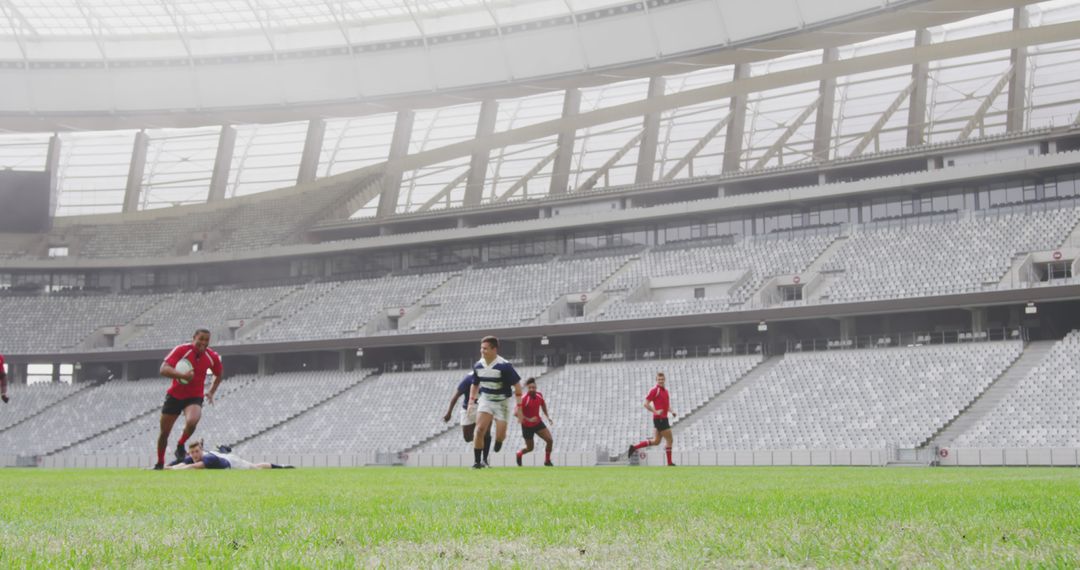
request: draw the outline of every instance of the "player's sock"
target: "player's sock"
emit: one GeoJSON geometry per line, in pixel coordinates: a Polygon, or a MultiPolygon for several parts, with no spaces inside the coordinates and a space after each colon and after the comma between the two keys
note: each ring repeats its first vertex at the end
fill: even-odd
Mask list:
{"type": "Polygon", "coordinates": [[[496,440],[494,446],[494,450],[495,452],[499,452],[501,450],[503,441],[496,440]]]}
{"type": "Polygon", "coordinates": [[[635,450],[639,450],[644,448],[649,447],[650,443],[648,440],[644,440],[633,446],[635,450]]]}
{"type": "Polygon", "coordinates": [[[186,443],[189,437],[186,433],[181,435],[180,439],[178,441],[178,447],[183,447],[186,443]]]}
{"type": "Polygon", "coordinates": [[[524,453],[527,451],[523,449],[516,452],[516,463],[518,466],[522,466],[522,458],[524,453]]]}
{"type": "Polygon", "coordinates": [[[480,464],[481,462],[481,457],[483,453],[483,449],[475,449],[474,447],[474,463],[476,464],[480,464]]]}
{"type": "Polygon", "coordinates": [[[670,466],[673,462],[672,461],[672,449],[670,448],[665,448],[665,451],[667,462],[670,466]]]}
{"type": "Polygon", "coordinates": [[[482,458],[483,456],[483,462],[487,465],[492,443],[492,439],[489,434],[485,439],[484,444],[482,458]]]}
{"type": "Polygon", "coordinates": [[[157,450],[157,464],[164,464],[164,459],[166,448],[164,447],[159,447],[157,450]]]}
{"type": "Polygon", "coordinates": [[[285,468],[281,465],[272,463],[270,464],[272,469],[280,469],[285,468]]]}
{"type": "Polygon", "coordinates": [[[551,461],[551,451],[546,449],[545,454],[545,463],[550,463],[551,461]]]}

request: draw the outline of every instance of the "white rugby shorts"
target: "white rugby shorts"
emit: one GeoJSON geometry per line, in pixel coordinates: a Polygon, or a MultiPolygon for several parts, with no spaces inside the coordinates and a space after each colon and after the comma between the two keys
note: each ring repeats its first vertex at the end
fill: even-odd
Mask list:
{"type": "Polygon", "coordinates": [[[472,406],[472,407],[460,409],[459,416],[461,426],[467,426],[476,424],[477,412],[477,406],[472,406]]]}
{"type": "Polygon", "coordinates": [[[478,407],[478,413],[488,413],[497,421],[507,422],[512,415],[513,407],[515,404],[516,400],[512,398],[506,398],[502,400],[492,400],[480,395],[478,407]]]}

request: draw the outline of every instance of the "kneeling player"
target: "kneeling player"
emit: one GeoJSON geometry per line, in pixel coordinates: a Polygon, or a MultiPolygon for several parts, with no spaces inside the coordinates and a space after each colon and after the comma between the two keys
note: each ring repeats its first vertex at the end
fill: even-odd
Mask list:
{"type": "Polygon", "coordinates": [[[546,443],[544,466],[553,466],[551,455],[553,444],[553,439],[549,430],[540,418],[541,410],[548,421],[552,422],[542,394],[538,392],[535,379],[530,377],[525,381],[527,392],[521,399],[522,425],[522,432],[525,443],[525,447],[516,453],[516,462],[518,466],[522,465],[522,456],[534,450],[534,436],[538,435],[546,443]]]}
{"type": "Polygon", "coordinates": [[[204,449],[202,440],[188,443],[188,455],[182,463],[166,466],[165,469],[174,470],[193,469],[292,469],[292,465],[281,465],[270,463],[251,463],[231,453],[208,451],[204,449]]]}

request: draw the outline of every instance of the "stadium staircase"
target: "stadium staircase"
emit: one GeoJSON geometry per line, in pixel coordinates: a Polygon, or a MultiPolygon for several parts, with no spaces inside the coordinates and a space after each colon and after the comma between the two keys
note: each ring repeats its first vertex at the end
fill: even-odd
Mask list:
{"type": "MultiPolygon", "coordinates": [[[[432,304],[426,302],[427,299],[443,288],[462,278],[462,272],[451,272],[445,280],[426,292],[412,305],[406,308],[405,315],[398,320],[397,330],[407,330],[411,327],[413,323],[424,315],[432,304]]],[[[372,327],[373,322],[379,322],[372,319],[360,327],[361,329],[368,330],[368,334],[375,334],[377,327],[372,327]]]]}
{"type": "Polygon", "coordinates": [[[765,358],[748,372],[725,389],[697,408],[689,411],[672,425],[673,433],[677,435],[704,417],[708,417],[718,408],[758,380],[766,375],[778,364],[783,360],[783,356],[774,356],[765,358]]]}
{"type": "Polygon", "coordinates": [[[976,424],[1019,384],[1027,374],[1044,360],[1056,341],[1036,341],[1028,344],[1022,354],[993,382],[953,419],[921,445],[919,449],[933,449],[937,447],[947,447],[958,437],[976,424]]]}
{"type": "MultiPolygon", "coordinates": [[[[145,316],[162,304],[170,300],[171,295],[166,294],[160,296],[159,300],[148,307],[142,312],[126,323],[121,326],[120,334],[113,339],[113,347],[123,347],[153,326],[145,327],[139,326],[145,316]]],[[[85,343],[87,339],[92,338],[92,334],[84,338],[82,342],[85,343]]]]}
{"type": "Polygon", "coordinates": [[[355,382],[306,408],[297,412],[240,439],[227,445],[235,447],[252,440],[281,426],[318,408],[338,397],[361,385],[368,380],[378,376],[379,372],[373,370],[361,377],[355,382]]]}
{"type": "Polygon", "coordinates": [[[87,390],[100,386],[104,381],[86,383],[82,388],[71,393],[56,401],[50,403],[37,410],[31,414],[7,425],[0,426],[0,433],[4,432],[32,420],[56,406],[60,405],[68,400],[81,394],[87,390]]]}

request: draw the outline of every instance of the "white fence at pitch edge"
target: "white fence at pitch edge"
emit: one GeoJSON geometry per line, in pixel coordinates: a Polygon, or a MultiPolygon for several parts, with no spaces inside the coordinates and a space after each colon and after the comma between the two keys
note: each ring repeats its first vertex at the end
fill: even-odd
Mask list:
{"type": "MultiPolygon", "coordinates": [[[[883,466],[895,461],[895,450],[881,449],[824,449],[820,450],[721,450],[717,451],[677,450],[673,452],[673,461],[680,466],[883,466]]],[[[244,455],[240,450],[239,455],[251,461],[291,464],[300,467],[350,467],[398,465],[412,467],[470,467],[473,461],[472,452],[448,453],[391,453],[374,451],[349,454],[307,454],[285,453],[244,455]]],[[[1080,467],[1080,448],[945,448],[937,452],[932,464],[940,466],[1057,466],[1080,467]]],[[[148,468],[153,458],[148,455],[77,455],[38,457],[0,455],[0,467],[83,468],[148,468]]],[[[626,458],[611,463],[593,453],[568,452],[554,452],[551,459],[558,466],[576,467],[627,464],[626,458]]],[[[645,466],[664,466],[664,450],[654,447],[639,452],[633,463],[645,466]]],[[[491,453],[490,462],[493,467],[514,467],[514,449],[505,449],[500,453],[491,453]]],[[[523,466],[542,466],[543,451],[538,449],[524,457],[523,466]]]]}

